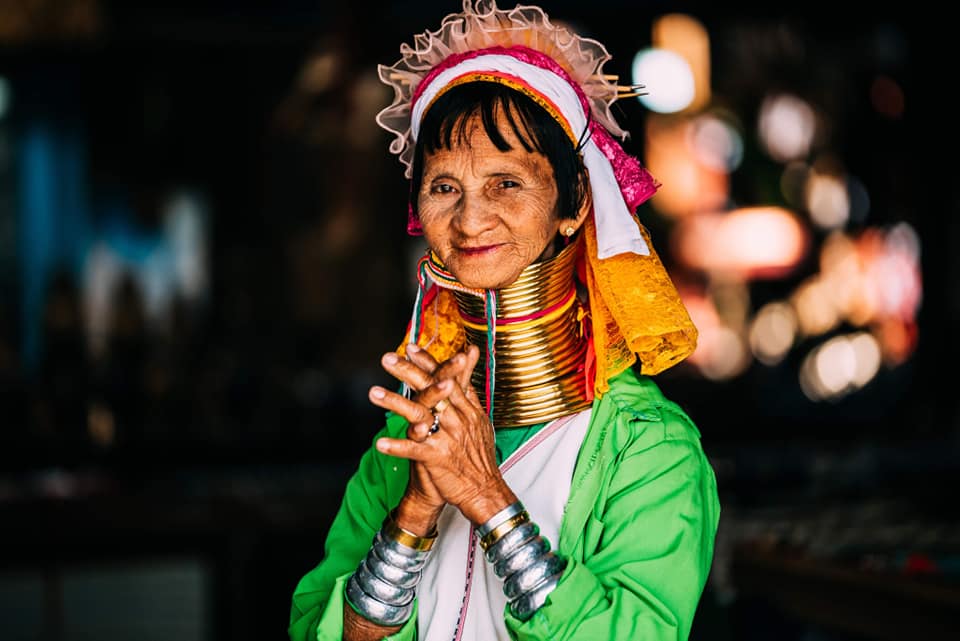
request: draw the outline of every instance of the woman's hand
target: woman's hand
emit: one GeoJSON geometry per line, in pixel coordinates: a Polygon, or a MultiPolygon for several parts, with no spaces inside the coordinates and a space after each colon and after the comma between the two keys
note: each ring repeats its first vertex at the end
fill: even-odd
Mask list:
{"type": "MultiPolygon", "coordinates": [[[[401,359],[396,353],[386,353],[381,361],[386,371],[419,392],[412,401],[421,407],[408,406],[409,413],[398,412],[408,420],[407,438],[420,442],[429,436],[433,421],[432,406],[421,403],[422,391],[439,381],[449,378],[460,384],[469,384],[472,366],[467,367],[466,354],[460,353],[440,365],[425,351],[412,344],[407,347],[408,360],[401,359]]],[[[436,489],[423,465],[411,460],[409,482],[405,494],[397,508],[397,522],[404,528],[418,535],[425,535],[433,528],[446,502],[436,489]]],[[[383,406],[381,402],[386,390],[375,386],[370,392],[370,400],[374,403],[383,406]]]]}
{"type": "Polygon", "coordinates": [[[381,388],[370,394],[372,402],[406,417],[411,424],[407,439],[380,438],[375,446],[383,453],[409,459],[413,464],[425,470],[433,487],[444,501],[454,505],[473,523],[480,524],[517,499],[504,481],[496,463],[494,434],[493,429],[469,381],[469,375],[479,359],[479,349],[470,345],[465,352],[448,361],[460,372],[457,377],[433,376],[428,372],[434,364],[425,352],[412,353],[410,362],[385,358],[384,366],[393,375],[422,391],[415,402],[381,388]],[[433,422],[433,408],[440,406],[439,431],[431,435],[429,429],[433,422]],[[435,382],[421,388],[432,377],[435,382]]]}

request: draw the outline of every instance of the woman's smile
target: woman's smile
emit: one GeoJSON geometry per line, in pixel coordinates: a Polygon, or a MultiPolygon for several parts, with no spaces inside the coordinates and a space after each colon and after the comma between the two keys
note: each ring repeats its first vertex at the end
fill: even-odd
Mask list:
{"type": "Polygon", "coordinates": [[[494,244],[490,245],[468,246],[455,246],[454,250],[462,254],[467,258],[476,257],[484,257],[495,253],[499,249],[504,246],[501,244],[494,244]]]}

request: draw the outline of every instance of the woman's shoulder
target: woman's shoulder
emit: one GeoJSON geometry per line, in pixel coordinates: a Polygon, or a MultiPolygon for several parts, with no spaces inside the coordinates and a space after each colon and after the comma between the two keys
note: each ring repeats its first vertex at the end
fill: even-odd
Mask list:
{"type": "Polygon", "coordinates": [[[599,415],[610,415],[617,428],[615,432],[620,439],[627,438],[634,447],[651,446],[664,441],[687,441],[699,445],[700,433],[695,423],[683,408],[665,396],[659,386],[652,378],[639,374],[631,368],[609,380],[610,388],[600,401],[599,415]]]}

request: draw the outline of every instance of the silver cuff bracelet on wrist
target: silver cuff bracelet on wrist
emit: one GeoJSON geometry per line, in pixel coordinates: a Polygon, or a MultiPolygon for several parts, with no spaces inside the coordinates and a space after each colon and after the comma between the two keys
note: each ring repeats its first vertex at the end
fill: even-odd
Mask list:
{"type": "Polygon", "coordinates": [[[368,595],[387,605],[402,606],[412,602],[414,595],[414,590],[397,586],[377,577],[366,568],[365,561],[361,563],[354,575],[360,588],[368,595]]]}
{"type": "Polygon", "coordinates": [[[505,534],[485,552],[485,558],[492,563],[509,556],[521,546],[525,544],[539,535],[539,528],[536,523],[529,521],[518,526],[505,534]]]}
{"type": "Polygon", "coordinates": [[[503,586],[504,595],[511,601],[527,592],[531,592],[547,579],[562,570],[565,564],[559,557],[552,553],[545,556],[541,556],[532,563],[518,571],[508,577],[503,586]]]}
{"type": "Polygon", "coordinates": [[[521,570],[543,557],[550,551],[550,545],[548,540],[541,536],[538,536],[518,547],[508,558],[498,558],[493,561],[495,574],[501,578],[508,577],[521,570]]]}
{"type": "Polygon", "coordinates": [[[430,550],[417,550],[401,543],[395,539],[385,535],[382,529],[375,535],[375,543],[378,539],[385,545],[389,546],[400,554],[416,560],[424,560],[430,555],[430,550]]]}
{"type": "Polygon", "coordinates": [[[421,571],[410,572],[397,567],[379,558],[376,554],[371,551],[367,556],[364,562],[368,570],[377,577],[387,582],[402,588],[415,588],[419,583],[421,576],[421,571]]]}
{"type": "Polygon", "coordinates": [[[548,596],[556,587],[559,580],[559,574],[545,582],[534,591],[525,593],[509,604],[509,606],[513,615],[522,621],[528,620],[539,608],[543,606],[548,596]]]}
{"type": "Polygon", "coordinates": [[[519,514],[525,510],[523,505],[519,500],[502,510],[493,516],[484,523],[476,528],[477,536],[482,539],[495,528],[502,523],[519,514]]]}
{"type": "Polygon", "coordinates": [[[379,601],[364,592],[358,583],[355,575],[348,580],[345,595],[352,607],[364,618],[379,625],[390,626],[402,624],[409,619],[413,609],[413,600],[402,606],[390,605],[379,601]]]}
{"type": "Polygon", "coordinates": [[[373,548],[374,553],[382,560],[402,570],[413,572],[420,570],[423,566],[429,556],[429,552],[413,552],[408,548],[402,546],[397,542],[384,538],[378,533],[374,539],[373,548]]]}

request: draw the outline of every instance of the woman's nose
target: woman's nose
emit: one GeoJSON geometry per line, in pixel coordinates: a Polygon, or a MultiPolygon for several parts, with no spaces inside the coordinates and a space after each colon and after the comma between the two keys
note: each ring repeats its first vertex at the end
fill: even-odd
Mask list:
{"type": "Polygon", "coordinates": [[[468,237],[477,236],[495,227],[498,218],[490,202],[481,194],[473,192],[466,192],[462,197],[462,203],[457,218],[457,224],[461,232],[468,237]]]}

